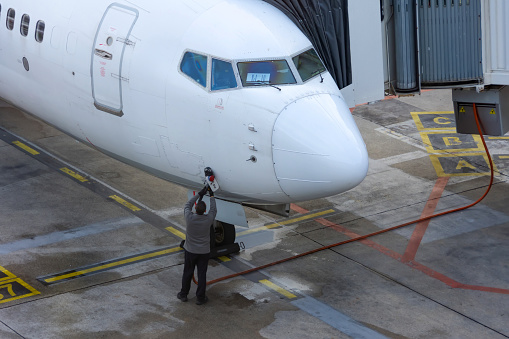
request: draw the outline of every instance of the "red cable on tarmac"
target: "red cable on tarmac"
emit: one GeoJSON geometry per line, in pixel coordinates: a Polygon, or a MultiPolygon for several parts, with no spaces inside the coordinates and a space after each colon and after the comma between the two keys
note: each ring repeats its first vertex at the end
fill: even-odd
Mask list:
{"type": "Polygon", "coordinates": [[[340,242],[322,247],[312,250],[287,258],[260,266],[236,273],[212,280],[206,283],[209,285],[232,278],[250,273],[273,266],[311,254],[331,248],[365,239],[377,235],[401,228],[409,225],[437,217],[467,209],[477,204],[485,198],[492,186],[494,177],[494,173],[492,159],[484,139],[481,126],[478,115],[477,109],[475,103],[473,105],[475,121],[485,150],[488,157],[491,174],[490,183],[485,193],[476,201],[468,205],[462,207],[432,215],[408,222],[386,229],[375,232],[340,242]]]}

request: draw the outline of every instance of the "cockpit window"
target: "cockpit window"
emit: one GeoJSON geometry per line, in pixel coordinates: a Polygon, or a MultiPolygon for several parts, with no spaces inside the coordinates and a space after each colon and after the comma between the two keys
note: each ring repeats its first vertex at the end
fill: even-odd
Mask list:
{"type": "Polygon", "coordinates": [[[181,71],[187,75],[203,87],[207,86],[206,80],[207,78],[207,56],[191,52],[186,52],[182,60],[180,67],[181,71]]]}
{"type": "Polygon", "coordinates": [[[286,60],[273,60],[269,61],[263,61],[241,62],[238,63],[238,67],[243,87],[244,86],[258,86],[263,85],[292,84],[296,83],[295,78],[290,69],[286,60]]]}
{"type": "Polygon", "coordinates": [[[317,75],[325,71],[325,68],[314,49],[310,49],[294,57],[293,56],[293,61],[301,77],[304,82],[317,75]]]}
{"type": "Polygon", "coordinates": [[[211,89],[212,91],[233,88],[237,88],[237,83],[233,69],[232,64],[224,61],[212,58],[212,66],[211,89]]]}

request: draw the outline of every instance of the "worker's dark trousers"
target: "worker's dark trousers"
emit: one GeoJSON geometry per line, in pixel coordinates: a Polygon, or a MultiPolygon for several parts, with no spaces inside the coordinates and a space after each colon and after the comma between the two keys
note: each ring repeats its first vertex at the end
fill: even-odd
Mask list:
{"type": "Polygon", "coordinates": [[[205,298],[206,284],[206,274],[208,266],[209,253],[203,254],[196,254],[189,252],[185,249],[185,257],[184,270],[182,280],[182,288],[180,294],[183,295],[188,295],[195,267],[197,267],[198,273],[198,287],[196,293],[198,300],[202,300],[205,298]]]}

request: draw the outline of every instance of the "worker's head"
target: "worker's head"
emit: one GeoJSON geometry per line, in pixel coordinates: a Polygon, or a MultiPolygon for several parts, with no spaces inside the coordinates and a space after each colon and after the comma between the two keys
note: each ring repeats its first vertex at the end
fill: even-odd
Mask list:
{"type": "Polygon", "coordinates": [[[203,215],[205,213],[206,209],[206,205],[204,201],[199,201],[196,205],[196,213],[199,215],[203,215]]]}

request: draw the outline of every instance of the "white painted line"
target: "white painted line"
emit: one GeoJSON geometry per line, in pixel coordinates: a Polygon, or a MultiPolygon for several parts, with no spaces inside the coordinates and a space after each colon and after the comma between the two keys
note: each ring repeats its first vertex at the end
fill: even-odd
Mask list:
{"type": "Polygon", "coordinates": [[[387,338],[387,337],[363,325],[351,318],[335,309],[311,297],[304,297],[290,302],[291,303],[312,316],[326,323],[352,338],[359,339],[378,339],[387,338]]]}
{"type": "Polygon", "coordinates": [[[426,157],[428,157],[428,153],[423,151],[413,151],[415,152],[410,152],[393,156],[381,159],[377,159],[387,165],[392,165],[404,162],[421,158],[426,157]]]}
{"type": "Polygon", "coordinates": [[[425,151],[426,149],[425,145],[423,145],[421,141],[409,137],[385,127],[380,127],[375,129],[377,131],[381,133],[389,136],[393,138],[404,142],[408,144],[423,150],[425,151]]]}

